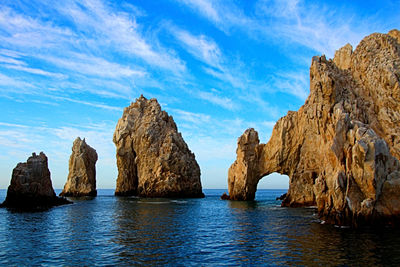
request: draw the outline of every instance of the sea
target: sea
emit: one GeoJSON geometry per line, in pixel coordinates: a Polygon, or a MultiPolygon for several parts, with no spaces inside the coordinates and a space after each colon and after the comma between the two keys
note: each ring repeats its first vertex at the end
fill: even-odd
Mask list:
{"type": "MultiPolygon", "coordinates": [[[[221,194],[227,190],[204,190],[206,197],[202,199],[148,199],[132,197],[114,197],[114,190],[98,190],[98,197],[73,199],[74,204],[57,207],[42,212],[28,213],[18,213],[0,208],[0,266],[283,266],[361,266],[400,265],[400,231],[388,228],[362,229],[343,228],[331,225],[321,224],[314,208],[283,208],[276,199],[287,190],[257,190],[255,201],[220,201],[221,194]]],[[[4,200],[7,190],[0,190],[0,201],[4,200]]]]}

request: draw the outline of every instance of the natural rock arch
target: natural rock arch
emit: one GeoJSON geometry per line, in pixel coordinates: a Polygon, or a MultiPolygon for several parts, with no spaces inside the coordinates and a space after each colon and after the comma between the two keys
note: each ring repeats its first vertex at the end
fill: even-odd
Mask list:
{"type": "Polygon", "coordinates": [[[238,139],[237,158],[229,169],[228,181],[230,200],[254,200],[254,195],[259,179],[273,171],[290,176],[289,189],[282,206],[297,206],[316,205],[322,219],[332,223],[356,225],[363,222],[374,223],[382,222],[399,224],[400,220],[400,151],[400,54],[400,31],[393,30],[386,34],[373,34],[364,38],[353,52],[352,47],[348,44],[336,52],[333,60],[327,60],[325,56],[313,58],[310,70],[310,93],[304,105],[296,112],[290,111],[275,124],[269,143],[260,145],[257,132],[253,129],[249,129],[238,139]]]}
{"type": "MultiPolygon", "coordinates": [[[[285,142],[287,139],[292,140],[294,139],[281,134],[273,134],[270,141],[266,144],[260,144],[258,134],[253,128],[246,130],[244,134],[238,139],[237,158],[230,168],[228,174],[228,183],[230,199],[235,200],[254,200],[258,184],[261,179],[273,173],[277,173],[289,176],[289,192],[292,185],[292,181],[296,183],[296,188],[303,187],[302,196],[297,198],[297,203],[293,206],[308,205],[314,205],[315,201],[312,186],[307,188],[311,181],[310,179],[315,179],[316,172],[308,171],[300,174],[295,172],[290,163],[298,162],[299,152],[289,153],[293,149],[285,149],[293,146],[292,142],[285,142]]],[[[281,129],[278,121],[276,128],[280,128],[282,132],[288,133],[292,132],[287,129],[287,122],[281,129]]],[[[289,204],[293,194],[288,194],[289,197],[283,201],[289,204]]],[[[293,150],[298,150],[298,147],[293,150]]]]}

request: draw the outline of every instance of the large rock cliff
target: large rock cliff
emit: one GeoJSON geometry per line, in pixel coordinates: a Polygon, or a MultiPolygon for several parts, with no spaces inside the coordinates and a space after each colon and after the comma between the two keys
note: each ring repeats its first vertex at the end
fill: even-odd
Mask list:
{"type": "Polygon", "coordinates": [[[72,149],[72,153],[69,160],[69,174],[65,185],[63,191],[59,194],[62,196],[70,196],[74,197],[87,196],[97,196],[96,183],[96,167],[95,167],[98,157],[96,150],[91,147],[86,143],[85,139],[81,140],[78,136],[73,143],[72,149]]]}
{"type": "Polygon", "coordinates": [[[283,206],[317,206],[321,218],[329,223],[353,225],[380,223],[395,224],[400,223],[400,167],[399,163],[400,149],[400,32],[395,29],[386,34],[375,33],[364,38],[354,51],[349,44],[337,51],[333,60],[328,60],[323,56],[313,58],[310,70],[310,93],[304,105],[296,112],[291,111],[277,122],[268,143],[260,145],[257,132],[253,129],[249,129],[239,138],[236,160],[229,169],[228,181],[230,200],[253,200],[258,181],[263,177],[274,172],[288,175],[290,179],[288,192],[282,203],[283,206]]]}
{"type": "Polygon", "coordinates": [[[48,160],[45,154],[42,152],[37,156],[34,152],[31,157],[29,157],[26,163],[18,163],[14,169],[12,174],[12,178],[9,186],[7,192],[6,200],[1,205],[1,207],[13,208],[20,210],[40,210],[49,208],[54,206],[71,203],[65,199],[57,197],[53,189],[48,166],[48,160]]]}
{"type": "Polygon", "coordinates": [[[200,169],[195,159],[194,155],[189,149],[178,130],[173,118],[163,111],[156,99],[147,99],[142,96],[124,110],[122,118],[118,121],[113,140],[117,148],[117,157],[118,175],[115,195],[136,195],[146,197],[203,197],[200,176],[200,169]]]}

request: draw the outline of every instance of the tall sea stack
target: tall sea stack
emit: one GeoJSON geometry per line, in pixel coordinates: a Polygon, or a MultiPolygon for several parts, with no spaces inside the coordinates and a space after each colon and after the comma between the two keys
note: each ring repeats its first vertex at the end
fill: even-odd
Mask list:
{"type": "Polygon", "coordinates": [[[323,56],[313,58],[310,70],[310,93],[304,105],[296,112],[291,111],[277,122],[268,143],[260,145],[257,132],[253,129],[249,129],[239,138],[236,160],[229,169],[228,181],[230,200],[253,200],[258,181],[263,177],[274,172],[288,175],[290,179],[289,190],[281,205],[294,207],[312,205],[317,206],[320,217],[329,223],[358,226],[364,224],[400,224],[400,218],[400,68],[400,31],[393,30],[386,34],[375,33],[364,38],[354,51],[349,44],[337,51],[333,60],[328,60],[323,56]]]}
{"type": "Polygon", "coordinates": [[[117,159],[118,173],[117,183],[115,195],[130,195],[146,197],[203,197],[202,188],[200,178],[200,169],[195,159],[195,156],[189,149],[178,130],[173,118],[163,111],[155,98],[149,100],[142,96],[124,110],[122,117],[118,122],[113,138],[117,151],[116,155],[117,159]]]}
{"type": "Polygon", "coordinates": [[[57,197],[52,186],[52,184],[48,167],[48,160],[45,154],[42,151],[38,156],[34,152],[31,157],[29,157],[26,163],[18,163],[14,169],[12,174],[12,178],[9,186],[7,192],[6,200],[1,205],[1,207],[13,208],[19,210],[33,211],[46,209],[54,206],[72,203],[65,199],[57,197]]]}
{"type": "Polygon", "coordinates": [[[68,178],[63,190],[60,194],[62,196],[70,196],[74,197],[87,196],[97,196],[96,183],[96,164],[98,157],[96,150],[91,147],[86,143],[85,139],[81,140],[78,136],[73,143],[72,149],[72,153],[69,160],[69,173],[68,178]]]}

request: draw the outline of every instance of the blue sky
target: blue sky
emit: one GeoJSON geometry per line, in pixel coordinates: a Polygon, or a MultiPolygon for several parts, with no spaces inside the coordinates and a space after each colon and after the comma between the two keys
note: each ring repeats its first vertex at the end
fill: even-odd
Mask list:
{"type": "MultiPolygon", "coordinates": [[[[28,157],[33,151],[47,153],[54,188],[62,188],[66,180],[72,143],[77,136],[84,137],[98,151],[97,174],[97,188],[114,188],[117,174],[114,145],[111,138],[123,108],[142,94],[148,98],[156,97],[164,110],[174,117],[179,129],[201,166],[203,188],[227,188],[227,171],[235,156],[237,138],[249,127],[257,128],[261,142],[267,142],[275,121],[286,114],[288,110],[296,110],[304,103],[309,91],[309,67],[312,56],[324,54],[331,58],[336,50],[348,43],[355,47],[363,37],[373,32],[386,32],[394,28],[400,28],[400,1],[315,1],[287,0],[227,1],[196,0],[118,1],[88,0],[35,1],[1,0],[0,8],[0,189],[8,186],[13,168],[28,157]]],[[[258,188],[288,188],[288,178],[273,174],[261,181],[258,188]]]]}

